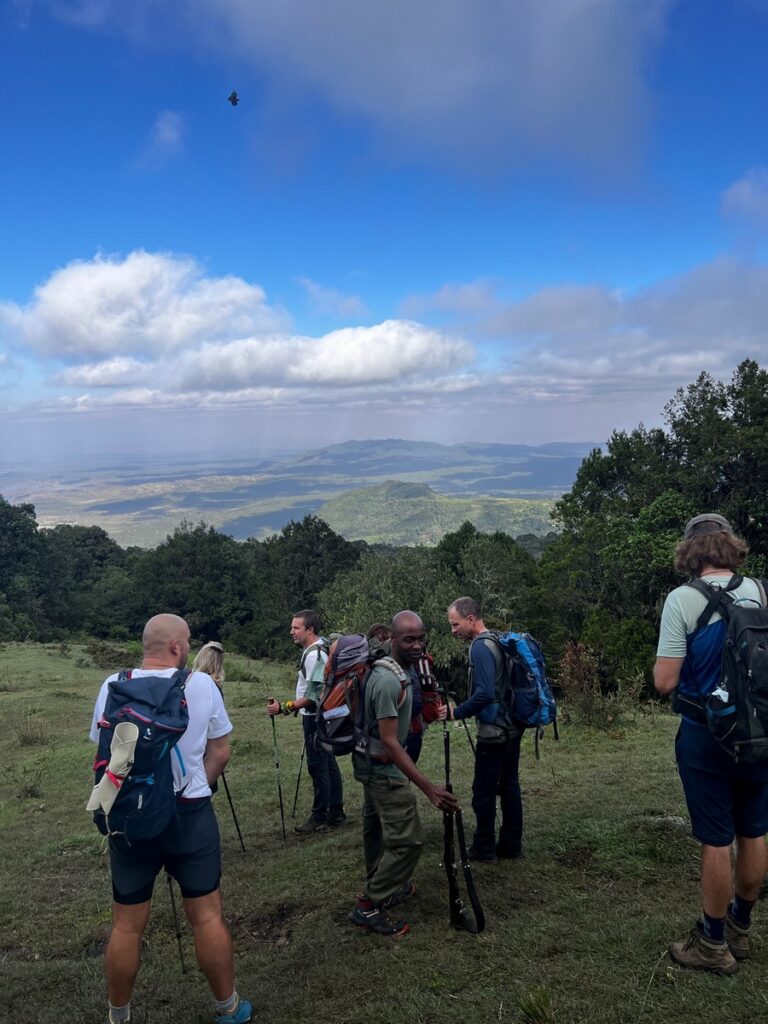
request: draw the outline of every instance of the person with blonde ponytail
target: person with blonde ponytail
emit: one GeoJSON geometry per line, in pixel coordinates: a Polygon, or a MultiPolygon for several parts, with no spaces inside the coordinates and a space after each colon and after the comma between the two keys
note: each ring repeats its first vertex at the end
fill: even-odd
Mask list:
{"type": "MultiPolygon", "coordinates": [[[[225,680],[224,659],[224,650],[222,644],[216,641],[212,641],[205,644],[198,653],[193,663],[192,671],[203,672],[211,677],[223,696],[223,684],[225,680]]],[[[223,771],[220,776],[227,797],[242,850],[246,852],[244,842],[225,773],[223,771]]],[[[216,793],[216,787],[212,791],[216,793]]]]}
{"type": "Polygon", "coordinates": [[[224,661],[224,650],[222,644],[214,640],[205,644],[198,653],[193,662],[192,671],[204,672],[212,678],[221,692],[223,693],[223,684],[225,680],[224,661]]]}

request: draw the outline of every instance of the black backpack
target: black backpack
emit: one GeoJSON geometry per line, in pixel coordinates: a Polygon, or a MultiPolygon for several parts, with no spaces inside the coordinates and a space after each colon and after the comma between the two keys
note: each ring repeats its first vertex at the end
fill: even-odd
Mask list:
{"type": "Polygon", "coordinates": [[[754,604],[737,604],[730,593],[743,583],[742,576],[734,575],[727,588],[718,588],[698,578],[687,583],[707,598],[708,604],[697,621],[697,630],[707,625],[716,610],[726,622],[726,632],[723,645],[719,685],[701,702],[709,730],[723,750],[738,763],[757,763],[768,761],[768,609],[765,605],[765,591],[761,582],[757,581],[763,605],[755,608],[754,604]]]}
{"type": "Polygon", "coordinates": [[[111,743],[115,728],[121,722],[134,723],[138,728],[138,736],[128,775],[119,783],[119,790],[109,813],[94,812],[94,821],[103,835],[122,835],[129,841],[152,839],[160,834],[168,825],[176,812],[176,807],[171,756],[176,755],[184,775],[185,770],[177,744],[187,727],[189,718],[184,686],[191,672],[185,668],[174,672],[172,676],[154,675],[133,677],[130,671],[122,671],[109,685],[104,711],[99,723],[99,741],[94,766],[96,784],[100,782],[109,764],[111,743]]]}

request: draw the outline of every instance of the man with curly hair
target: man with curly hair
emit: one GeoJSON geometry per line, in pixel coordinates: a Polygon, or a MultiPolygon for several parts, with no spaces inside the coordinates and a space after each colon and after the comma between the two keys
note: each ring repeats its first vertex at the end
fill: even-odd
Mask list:
{"type": "MultiPolygon", "coordinates": [[[[705,589],[686,584],[670,592],[664,604],[654,675],[656,691],[673,695],[673,709],[682,716],[675,743],[677,762],[695,837],[701,845],[702,914],[687,939],[670,944],[670,957],[682,966],[730,975],[738,970],[739,962],[750,957],[749,934],[751,915],[766,869],[765,835],[768,830],[768,763],[746,764],[735,762],[717,743],[706,724],[705,700],[719,686],[721,658],[727,623],[718,610],[705,614],[710,605],[705,589]],[[735,840],[735,864],[732,870],[731,848],[735,840]]],[[[746,559],[747,545],[735,534],[729,522],[719,514],[709,513],[691,518],[676,549],[675,567],[682,573],[726,592],[734,603],[749,602],[753,608],[765,604],[765,592],[758,581],[742,577],[736,572],[746,559]]]]}

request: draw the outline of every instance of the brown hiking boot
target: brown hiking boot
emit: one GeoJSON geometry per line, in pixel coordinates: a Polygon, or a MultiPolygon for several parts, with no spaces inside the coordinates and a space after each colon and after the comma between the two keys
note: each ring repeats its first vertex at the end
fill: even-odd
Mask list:
{"type": "Polygon", "coordinates": [[[749,929],[739,925],[729,912],[726,916],[725,931],[725,939],[732,956],[738,961],[742,961],[747,960],[750,956],[749,929]]]}
{"type": "Polygon", "coordinates": [[[706,938],[701,932],[698,927],[694,927],[687,939],[677,942],[671,943],[668,949],[669,955],[674,962],[686,968],[707,970],[717,974],[732,975],[738,971],[739,966],[725,941],[721,943],[714,942],[706,938]]]}

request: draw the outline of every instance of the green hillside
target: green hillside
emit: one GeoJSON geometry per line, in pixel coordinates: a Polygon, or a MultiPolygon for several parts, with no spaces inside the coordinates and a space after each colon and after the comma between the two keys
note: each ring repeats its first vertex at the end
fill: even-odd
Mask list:
{"type": "Polygon", "coordinates": [[[545,534],[552,529],[549,514],[554,502],[544,499],[492,498],[488,497],[457,498],[440,495],[425,484],[390,481],[378,485],[346,492],[322,505],[316,514],[348,540],[364,540],[369,543],[386,543],[395,545],[436,544],[447,533],[455,530],[468,519],[481,532],[503,531],[514,536],[526,533],[545,534]]]}

